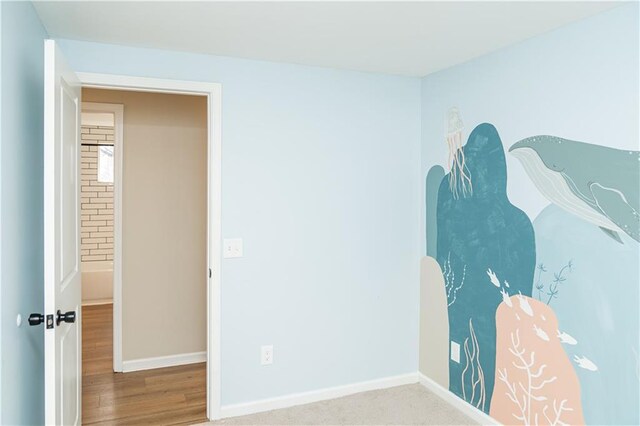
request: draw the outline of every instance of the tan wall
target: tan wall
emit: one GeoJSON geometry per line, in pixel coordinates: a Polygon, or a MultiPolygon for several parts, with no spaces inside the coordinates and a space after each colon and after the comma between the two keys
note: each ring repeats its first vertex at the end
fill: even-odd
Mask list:
{"type": "Polygon", "coordinates": [[[440,267],[436,260],[428,255],[421,259],[420,266],[420,329],[419,352],[419,371],[445,388],[449,389],[449,332],[447,295],[445,291],[444,278],[440,267]]]}
{"type": "Polygon", "coordinates": [[[123,232],[123,361],[201,351],[206,351],[206,261],[207,105],[204,97],[90,89],[83,89],[83,101],[124,104],[123,232]]]}

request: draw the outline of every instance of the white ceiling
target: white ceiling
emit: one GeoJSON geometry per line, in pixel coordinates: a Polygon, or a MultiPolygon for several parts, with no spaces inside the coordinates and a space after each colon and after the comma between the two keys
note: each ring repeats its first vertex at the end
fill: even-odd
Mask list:
{"type": "Polygon", "coordinates": [[[611,2],[452,2],[140,2],[36,2],[35,7],[50,36],[55,37],[238,57],[363,71],[415,76],[421,76],[465,61],[614,7],[621,3],[611,2]]]}

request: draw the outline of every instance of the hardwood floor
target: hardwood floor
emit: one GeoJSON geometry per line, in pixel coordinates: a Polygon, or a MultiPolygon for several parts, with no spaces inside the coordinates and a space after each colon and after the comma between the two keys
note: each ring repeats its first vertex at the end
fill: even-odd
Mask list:
{"type": "Polygon", "coordinates": [[[113,373],[113,346],[112,305],[83,306],[83,324],[82,328],[83,348],[83,373],[83,399],[82,416],[83,424],[118,425],[178,425],[206,422],[206,363],[126,373],[113,373]]]}

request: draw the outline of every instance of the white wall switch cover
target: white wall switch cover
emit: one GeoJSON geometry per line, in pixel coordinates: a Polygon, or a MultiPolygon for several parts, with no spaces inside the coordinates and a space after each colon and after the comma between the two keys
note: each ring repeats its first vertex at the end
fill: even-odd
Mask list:
{"type": "Polygon", "coordinates": [[[266,345],[261,347],[261,365],[269,365],[273,363],[273,346],[271,345],[266,345]]]}
{"type": "Polygon", "coordinates": [[[224,239],[223,244],[223,258],[238,258],[243,257],[243,240],[240,238],[234,238],[232,239],[224,239]]]}
{"type": "Polygon", "coordinates": [[[460,363],[460,347],[459,343],[452,341],[451,342],[451,360],[455,361],[456,363],[460,363]]]}

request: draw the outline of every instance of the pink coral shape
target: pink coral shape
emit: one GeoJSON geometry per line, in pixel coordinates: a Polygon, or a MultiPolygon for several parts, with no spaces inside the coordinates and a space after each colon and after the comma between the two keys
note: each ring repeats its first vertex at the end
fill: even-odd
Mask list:
{"type": "Polygon", "coordinates": [[[528,296],[511,296],[511,302],[530,306],[531,315],[522,316],[517,320],[515,311],[504,302],[500,304],[496,312],[496,367],[495,384],[491,401],[490,415],[503,424],[542,425],[584,424],[581,402],[580,385],[572,363],[563,348],[560,339],[555,338],[558,328],[558,321],[552,309],[547,305],[528,296]],[[547,321],[540,321],[543,317],[547,321]]]}

